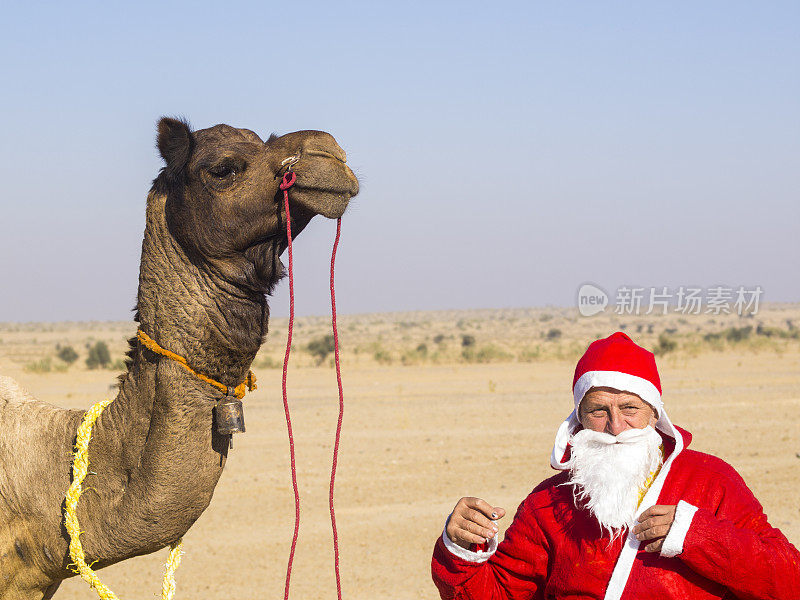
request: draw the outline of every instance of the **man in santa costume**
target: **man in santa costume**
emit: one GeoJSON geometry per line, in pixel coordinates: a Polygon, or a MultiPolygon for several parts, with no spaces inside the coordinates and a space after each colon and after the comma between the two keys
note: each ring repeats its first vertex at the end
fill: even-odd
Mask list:
{"type": "Polygon", "coordinates": [[[576,366],[573,387],[575,409],[558,430],[550,464],[561,473],[539,484],[520,506],[502,542],[498,544],[496,522],[506,511],[477,498],[462,498],[455,507],[433,552],[432,575],[442,598],[476,600],[497,598],[669,600],[748,599],[800,600],[800,554],[779,530],[770,526],[759,502],[733,468],[718,458],[688,449],[692,435],[670,423],[661,398],[661,386],[653,354],[635,344],[621,331],[591,344],[576,366]]]}

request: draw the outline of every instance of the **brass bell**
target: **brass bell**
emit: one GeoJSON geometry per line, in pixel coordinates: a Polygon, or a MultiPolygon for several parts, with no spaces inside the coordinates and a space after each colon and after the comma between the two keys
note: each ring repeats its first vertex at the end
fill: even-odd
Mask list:
{"type": "Polygon", "coordinates": [[[214,408],[216,422],[217,432],[223,435],[229,435],[235,433],[243,433],[246,431],[245,426],[242,401],[232,395],[228,395],[217,403],[214,408]]]}

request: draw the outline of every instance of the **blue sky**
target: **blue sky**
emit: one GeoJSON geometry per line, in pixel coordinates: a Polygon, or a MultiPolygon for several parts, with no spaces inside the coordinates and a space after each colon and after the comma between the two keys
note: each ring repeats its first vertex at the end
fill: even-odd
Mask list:
{"type": "MultiPolygon", "coordinates": [[[[550,3],[382,2],[202,3],[9,3],[3,16],[0,168],[3,232],[0,241],[0,321],[128,319],[135,298],[146,192],[161,163],[154,146],[155,123],[161,115],[184,115],[198,128],[224,122],[267,134],[321,128],[335,135],[362,181],[362,191],[345,217],[337,269],[337,305],[345,313],[448,308],[573,305],[578,287],[589,280],[611,291],[618,286],[761,285],[765,301],[800,301],[800,202],[800,5],[793,2],[550,3]]],[[[298,314],[327,312],[327,273],[334,223],[316,219],[298,240],[295,256],[298,314]]],[[[286,314],[286,283],[271,301],[273,314],[286,314]]]]}

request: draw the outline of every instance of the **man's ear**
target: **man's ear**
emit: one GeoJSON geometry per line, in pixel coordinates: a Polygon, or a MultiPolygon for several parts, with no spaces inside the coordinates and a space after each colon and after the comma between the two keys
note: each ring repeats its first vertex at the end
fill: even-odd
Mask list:
{"type": "Polygon", "coordinates": [[[157,146],[160,153],[166,162],[165,172],[170,179],[174,179],[181,175],[188,164],[194,145],[194,139],[189,125],[186,121],[165,117],[160,120],[157,127],[157,146]]]}

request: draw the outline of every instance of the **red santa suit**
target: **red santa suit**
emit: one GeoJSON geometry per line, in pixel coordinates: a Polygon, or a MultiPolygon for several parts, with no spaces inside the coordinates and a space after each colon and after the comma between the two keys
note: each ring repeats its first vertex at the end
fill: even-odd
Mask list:
{"type": "Polygon", "coordinates": [[[539,484],[522,503],[501,544],[494,537],[485,550],[467,550],[450,541],[445,531],[435,544],[431,573],[443,599],[457,599],[658,600],[755,599],[800,600],[800,554],[780,531],[770,526],[760,504],[731,465],[710,455],[687,449],[692,435],[674,426],[664,412],[659,379],[652,356],[620,332],[593,344],[578,364],[573,385],[576,409],[560,427],[550,462],[563,472],[539,484]],[[675,519],[659,553],[647,552],[631,532],[615,540],[603,533],[596,519],[585,509],[577,507],[566,467],[569,437],[580,428],[576,408],[590,387],[606,386],[636,393],[655,408],[659,417],[656,427],[664,440],[665,458],[662,468],[644,496],[636,517],[654,504],[677,505],[675,519]]]}

